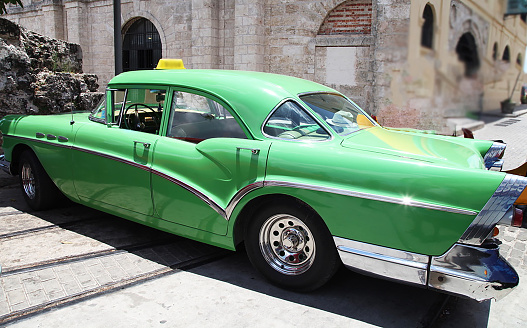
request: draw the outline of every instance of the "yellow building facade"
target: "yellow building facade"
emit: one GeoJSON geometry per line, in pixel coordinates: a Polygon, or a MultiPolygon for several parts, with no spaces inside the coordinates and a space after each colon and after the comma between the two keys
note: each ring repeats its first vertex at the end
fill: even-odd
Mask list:
{"type": "Polygon", "coordinates": [[[425,128],[435,128],[448,133],[452,128],[445,119],[500,109],[500,103],[508,98],[519,104],[521,88],[526,79],[523,69],[527,39],[527,26],[524,15],[505,15],[507,5],[507,1],[486,0],[423,0],[411,1],[407,61],[404,65],[393,65],[392,70],[390,88],[391,106],[379,106],[379,116],[386,116],[388,125],[402,125],[401,122],[392,120],[393,112],[397,108],[412,121],[412,114],[419,123],[411,124],[425,128]],[[414,109],[427,107],[430,111],[417,113],[414,109]],[[441,116],[444,120],[443,125],[439,119],[441,116]]]}

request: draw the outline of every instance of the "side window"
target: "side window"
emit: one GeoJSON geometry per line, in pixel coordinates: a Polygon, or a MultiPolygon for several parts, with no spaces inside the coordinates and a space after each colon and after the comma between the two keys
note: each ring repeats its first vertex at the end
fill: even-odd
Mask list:
{"type": "Polygon", "coordinates": [[[124,129],[128,129],[142,132],[155,134],[159,132],[166,91],[161,89],[127,89],[124,96],[124,105],[122,105],[121,94],[116,92],[114,102],[114,117],[121,116],[120,127],[124,129]]]}
{"type": "Polygon", "coordinates": [[[265,124],[263,130],[266,135],[282,139],[287,139],[291,140],[295,139],[308,140],[324,140],[329,138],[330,136],[327,131],[322,128],[315,120],[302,109],[299,105],[292,101],[288,101],[280,105],[269,118],[265,124]]]}
{"type": "Polygon", "coordinates": [[[247,139],[243,130],[235,119],[226,108],[217,102],[209,98],[199,95],[187,92],[175,91],[172,98],[169,128],[167,135],[170,137],[195,143],[198,143],[206,139],[222,137],[237,138],[247,139]]]}

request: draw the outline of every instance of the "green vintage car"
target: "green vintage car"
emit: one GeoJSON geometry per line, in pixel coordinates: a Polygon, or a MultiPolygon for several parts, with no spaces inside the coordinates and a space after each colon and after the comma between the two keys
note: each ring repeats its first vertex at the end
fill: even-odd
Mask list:
{"type": "Polygon", "coordinates": [[[342,263],[352,270],[480,300],[502,297],[518,284],[518,274],[499,254],[499,242],[494,238],[496,224],[510,224],[519,217],[513,205],[525,199],[527,178],[488,169],[499,167],[504,145],[494,142],[387,129],[382,127],[355,104],[337,91],[316,83],[292,77],[256,72],[205,70],[165,69],[122,73],[110,81],[104,99],[93,112],[40,116],[5,116],[0,124],[5,154],[0,160],[3,169],[19,177],[26,201],[35,211],[55,206],[62,195],[78,203],[159,229],[231,250],[243,243],[253,265],[270,281],[285,288],[300,291],[312,290],[326,283],[342,263]]]}

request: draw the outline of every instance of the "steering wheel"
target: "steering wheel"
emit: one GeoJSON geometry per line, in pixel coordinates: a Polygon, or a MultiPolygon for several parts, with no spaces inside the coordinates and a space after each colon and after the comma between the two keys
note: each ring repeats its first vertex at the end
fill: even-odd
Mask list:
{"type": "Polygon", "coordinates": [[[147,116],[152,118],[155,125],[155,130],[159,129],[160,123],[157,113],[153,108],[145,104],[141,103],[134,103],[129,105],[125,109],[123,114],[125,126],[128,130],[129,129],[140,131],[144,131],[150,127],[146,123],[145,117],[141,117],[138,112],[138,108],[141,107],[145,108],[151,111],[151,114],[147,116]],[[127,114],[130,109],[135,106],[135,114],[132,122],[131,118],[130,121],[127,118],[127,114]]]}

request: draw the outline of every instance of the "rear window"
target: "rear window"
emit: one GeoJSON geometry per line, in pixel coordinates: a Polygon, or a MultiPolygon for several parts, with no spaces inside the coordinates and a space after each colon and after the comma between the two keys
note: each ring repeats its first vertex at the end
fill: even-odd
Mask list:
{"type": "Polygon", "coordinates": [[[350,134],[361,129],[370,127],[376,125],[372,119],[357,106],[342,96],[337,94],[318,93],[316,94],[309,94],[300,96],[300,99],[307,105],[338,134],[342,136],[350,134]]]}

